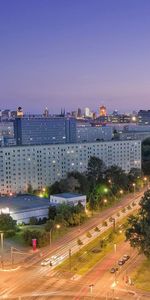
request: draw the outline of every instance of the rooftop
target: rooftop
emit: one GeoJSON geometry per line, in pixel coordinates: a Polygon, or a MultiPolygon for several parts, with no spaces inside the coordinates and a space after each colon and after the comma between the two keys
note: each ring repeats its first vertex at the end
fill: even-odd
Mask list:
{"type": "Polygon", "coordinates": [[[74,198],[76,197],[83,196],[82,194],[72,193],[61,193],[59,194],[55,194],[51,196],[54,196],[59,197],[67,199],[74,198]]]}
{"type": "Polygon", "coordinates": [[[41,207],[47,207],[50,205],[49,200],[50,199],[45,198],[41,198],[37,196],[25,194],[23,195],[14,196],[6,197],[0,197],[0,209],[6,208],[7,206],[10,210],[14,211],[27,210],[35,208],[35,209],[41,207]]]}

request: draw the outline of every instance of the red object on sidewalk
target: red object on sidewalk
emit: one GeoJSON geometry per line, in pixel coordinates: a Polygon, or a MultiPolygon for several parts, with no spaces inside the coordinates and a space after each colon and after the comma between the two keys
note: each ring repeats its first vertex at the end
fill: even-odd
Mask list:
{"type": "Polygon", "coordinates": [[[32,239],[32,243],[33,251],[37,250],[36,249],[37,244],[37,240],[36,239],[32,239]]]}

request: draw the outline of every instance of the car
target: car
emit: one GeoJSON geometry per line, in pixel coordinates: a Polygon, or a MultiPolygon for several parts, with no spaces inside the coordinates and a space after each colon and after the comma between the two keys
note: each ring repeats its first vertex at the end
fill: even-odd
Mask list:
{"type": "Polygon", "coordinates": [[[124,264],[126,262],[122,259],[121,258],[118,262],[118,266],[119,264],[120,266],[124,264]]]}
{"type": "Polygon", "coordinates": [[[130,257],[129,255],[123,255],[122,259],[126,262],[130,257]]]}
{"type": "Polygon", "coordinates": [[[113,267],[110,269],[110,273],[114,273],[118,271],[118,268],[117,267],[113,267]]]}
{"type": "Polygon", "coordinates": [[[41,262],[42,267],[43,266],[45,266],[49,264],[50,263],[50,259],[48,258],[47,258],[45,259],[41,262]]]}

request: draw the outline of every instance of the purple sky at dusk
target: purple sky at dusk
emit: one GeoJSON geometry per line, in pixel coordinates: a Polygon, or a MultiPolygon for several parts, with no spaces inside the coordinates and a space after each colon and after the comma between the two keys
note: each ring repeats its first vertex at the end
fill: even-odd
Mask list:
{"type": "Polygon", "coordinates": [[[26,112],[41,112],[47,105],[51,113],[58,112],[62,106],[68,110],[73,110],[77,108],[88,106],[92,109],[97,109],[99,105],[105,104],[110,112],[116,108],[122,111],[137,110],[141,108],[150,109],[150,0],[144,0],[0,0],[0,109],[8,108],[13,109],[21,105],[26,112]]]}

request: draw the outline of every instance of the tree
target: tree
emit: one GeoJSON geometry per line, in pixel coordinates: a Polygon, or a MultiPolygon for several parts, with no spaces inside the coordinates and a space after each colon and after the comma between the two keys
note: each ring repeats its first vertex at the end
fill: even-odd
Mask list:
{"type": "Polygon", "coordinates": [[[142,169],[145,175],[150,175],[150,138],[145,139],[142,143],[142,169]]]}
{"type": "Polygon", "coordinates": [[[32,225],[37,225],[38,224],[38,220],[35,216],[31,216],[33,217],[30,217],[29,224],[32,225]]]}
{"type": "Polygon", "coordinates": [[[128,187],[129,180],[127,174],[119,167],[115,165],[112,166],[106,170],[105,174],[105,178],[107,181],[111,180],[111,186],[113,190],[114,193],[118,191],[117,190],[121,188],[125,189],[129,188],[128,187]]]}
{"type": "Polygon", "coordinates": [[[88,194],[89,190],[89,184],[88,179],[86,175],[86,174],[78,172],[79,171],[75,171],[68,173],[68,177],[70,177],[70,176],[78,180],[79,186],[77,188],[77,192],[84,194],[88,194]]]}
{"type": "Polygon", "coordinates": [[[127,240],[129,240],[132,247],[136,247],[139,251],[139,252],[144,254],[145,256],[150,257],[150,190],[146,192],[145,193],[140,202],[140,209],[138,215],[134,216],[135,215],[131,215],[128,219],[127,227],[126,232],[126,236],[127,240]]]}
{"type": "Polygon", "coordinates": [[[50,231],[54,226],[54,221],[52,220],[48,220],[45,225],[45,229],[46,231],[50,231]]]}
{"type": "Polygon", "coordinates": [[[9,214],[0,214],[0,231],[6,232],[10,230],[16,231],[17,230],[16,221],[14,220],[13,219],[9,214]]]}
{"type": "Polygon", "coordinates": [[[73,176],[69,176],[65,181],[65,188],[66,192],[70,192],[72,193],[77,192],[80,186],[78,179],[74,178],[73,176]]]}
{"type": "Polygon", "coordinates": [[[96,184],[98,182],[102,181],[103,179],[104,172],[105,170],[105,166],[102,160],[97,157],[93,156],[91,156],[88,163],[87,174],[88,178],[91,182],[92,186],[96,184]]]}
{"type": "Polygon", "coordinates": [[[33,189],[31,184],[29,182],[27,189],[27,193],[32,194],[33,194],[33,189]]]}
{"type": "Polygon", "coordinates": [[[132,183],[136,181],[138,177],[139,178],[140,178],[142,174],[141,169],[136,168],[132,168],[129,173],[128,176],[130,183],[132,183]]]}
{"type": "Polygon", "coordinates": [[[24,230],[23,234],[23,238],[26,243],[31,246],[32,244],[32,239],[36,239],[37,241],[37,246],[40,247],[46,246],[49,242],[49,233],[48,233],[44,231],[36,230],[31,230],[27,229],[25,230],[24,230]]]}
{"type": "Polygon", "coordinates": [[[50,207],[49,205],[48,217],[49,219],[54,220],[54,219],[56,215],[56,207],[52,205],[50,207]]]}

